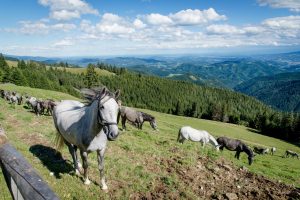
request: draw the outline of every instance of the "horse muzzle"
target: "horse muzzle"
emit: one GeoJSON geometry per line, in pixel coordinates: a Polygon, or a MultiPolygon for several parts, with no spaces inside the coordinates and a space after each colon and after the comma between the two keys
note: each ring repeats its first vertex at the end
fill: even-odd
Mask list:
{"type": "Polygon", "coordinates": [[[109,126],[104,128],[104,131],[107,136],[108,140],[112,141],[116,140],[119,134],[119,131],[117,125],[109,125],[109,126]]]}

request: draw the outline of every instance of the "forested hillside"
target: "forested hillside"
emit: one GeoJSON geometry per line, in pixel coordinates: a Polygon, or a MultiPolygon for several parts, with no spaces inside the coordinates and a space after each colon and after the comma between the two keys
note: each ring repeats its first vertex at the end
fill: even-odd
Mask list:
{"type": "Polygon", "coordinates": [[[298,72],[296,73],[284,73],[271,76],[258,77],[239,85],[234,90],[239,91],[248,95],[253,96],[267,104],[271,105],[275,108],[280,110],[287,111],[300,112],[300,73],[298,72]]]}
{"type": "Polygon", "coordinates": [[[123,68],[118,68],[99,63],[96,65],[89,64],[85,73],[73,73],[69,72],[64,68],[60,69],[53,67],[47,68],[46,66],[33,62],[29,62],[19,61],[17,67],[9,68],[2,55],[0,58],[0,81],[13,83],[20,85],[66,92],[75,96],[79,96],[78,90],[84,87],[93,87],[101,85],[105,85],[111,89],[121,89],[123,104],[136,107],[149,109],[166,113],[214,120],[244,125],[262,130],[266,134],[285,139],[290,139],[298,137],[300,120],[299,116],[295,114],[277,112],[255,99],[229,90],[212,88],[193,84],[181,81],[170,80],[157,77],[147,76],[130,72],[123,68]],[[102,76],[94,72],[96,68],[107,70],[117,75],[114,76],[102,76]]]}

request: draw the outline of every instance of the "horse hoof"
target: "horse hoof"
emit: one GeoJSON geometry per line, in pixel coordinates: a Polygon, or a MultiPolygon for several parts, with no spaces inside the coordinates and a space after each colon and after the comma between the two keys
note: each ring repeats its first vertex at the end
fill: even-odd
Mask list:
{"type": "Polygon", "coordinates": [[[86,185],[90,185],[91,181],[88,179],[86,180],[85,180],[84,184],[86,185]]]}

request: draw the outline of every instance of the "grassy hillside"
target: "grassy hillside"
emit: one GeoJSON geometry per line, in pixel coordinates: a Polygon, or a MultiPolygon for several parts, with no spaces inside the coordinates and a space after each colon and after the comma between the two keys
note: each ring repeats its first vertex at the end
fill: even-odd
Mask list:
{"type": "MultiPolygon", "coordinates": [[[[69,72],[76,74],[86,73],[86,68],[66,68],[66,71],[69,72]]],[[[115,74],[106,70],[96,68],[95,70],[98,75],[105,76],[110,76],[115,74]]],[[[17,67],[18,63],[18,61],[8,60],[6,60],[6,61],[8,65],[8,66],[13,67],[17,67]]],[[[63,70],[63,67],[54,67],[60,70],[63,70]]],[[[46,67],[49,68],[49,67],[50,66],[46,67]]]]}
{"type": "MultiPolygon", "coordinates": [[[[142,110],[155,116],[159,127],[159,132],[153,131],[148,124],[144,124],[144,130],[138,130],[128,124],[128,131],[122,132],[117,140],[109,143],[105,160],[105,171],[109,190],[107,194],[99,190],[99,173],[97,169],[96,154],[92,152],[89,157],[90,165],[90,178],[93,183],[89,186],[83,185],[82,179],[72,174],[71,159],[66,147],[62,151],[62,156],[70,161],[63,163],[54,161],[58,159],[54,154],[52,142],[55,134],[55,130],[51,116],[42,116],[38,117],[21,106],[13,107],[0,98],[0,114],[1,124],[6,131],[10,141],[25,157],[58,195],[62,199],[126,199],[138,197],[145,194],[153,195],[160,194],[166,194],[168,198],[179,198],[194,199],[199,198],[199,190],[197,183],[193,183],[193,175],[209,172],[202,169],[215,170],[215,164],[208,160],[213,160],[217,163],[232,163],[235,167],[245,166],[252,172],[266,176],[273,179],[300,186],[300,160],[281,157],[286,149],[300,152],[299,147],[280,140],[257,134],[252,130],[247,129],[246,127],[213,121],[169,115],[147,110],[142,110]],[[252,166],[247,166],[247,159],[245,154],[241,154],[241,160],[235,160],[233,152],[226,151],[222,152],[216,152],[209,145],[203,149],[199,143],[186,142],[182,145],[176,142],[178,130],[182,125],[189,125],[198,129],[206,130],[216,137],[224,135],[244,140],[250,145],[257,145],[269,147],[275,146],[278,150],[275,156],[268,155],[262,156],[257,156],[252,166]],[[50,176],[50,172],[54,172],[55,176],[50,176]],[[196,189],[192,184],[196,184],[196,189]],[[193,174],[189,172],[198,172],[193,174]]],[[[0,89],[13,90],[42,98],[65,99],[77,99],[66,94],[5,84],[0,85],[0,89]]],[[[215,180],[207,186],[214,188],[213,184],[218,185],[217,179],[204,178],[200,182],[205,188],[205,181],[215,180]]],[[[0,177],[0,191],[5,191],[3,177],[0,177]]],[[[244,183],[240,183],[242,190],[244,183]]],[[[226,182],[221,184],[226,185],[226,182]]]]}
{"type": "MultiPolygon", "coordinates": [[[[69,72],[76,74],[86,73],[86,68],[66,68],[66,71],[69,72]]],[[[101,69],[97,68],[95,70],[98,75],[103,76],[108,76],[115,75],[115,74],[106,70],[101,69]]],[[[61,67],[56,67],[57,69],[62,70],[64,69],[61,67]]]]}
{"type": "Polygon", "coordinates": [[[294,73],[283,73],[271,76],[258,77],[250,80],[237,86],[234,90],[244,93],[248,95],[253,96],[267,104],[273,106],[273,107],[283,111],[300,112],[300,75],[299,71],[294,73]]]}
{"type": "Polygon", "coordinates": [[[18,63],[17,61],[7,60],[6,61],[8,65],[8,66],[13,67],[17,67],[18,63]]]}

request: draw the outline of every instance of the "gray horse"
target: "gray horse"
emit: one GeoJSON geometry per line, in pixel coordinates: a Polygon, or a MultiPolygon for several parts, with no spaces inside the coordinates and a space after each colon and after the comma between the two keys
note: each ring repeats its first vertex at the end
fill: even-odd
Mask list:
{"type": "Polygon", "coordinates": [[[254,147],[253,149],[255,153],[260,154],[264,155],[262,154],[268,154],[269,152],[269,148],[258,147],[254,147]]]}
{"type": "Polygon", "coordinates": [[[101,90],[84,90],[85,96],[89,101],[89,105],[85,105],[77,101],[66,100],[61,102],[54,108],[53,117],[55,126],[57,130],[57,148],[61,147],[65,143],[68,147],[72,157],[76,174],[79,174],[79,168],[77,158],[77,148],[79,148],[81,157],[83,162],[84,174],[84,184],[90,184],[88,177],[88,163],[87,161],[89,152],[97,151],[98,163],[98,167],[100,171],[101,182],[103,190],[108,190],[107,186],[105,182],[104,171],[104,155],[107,143],[107,140],[114,140],[118,137],[117,114],[118,116],[119,107],[116,101],[119,95],[119,90],[115,93],[110,93],[105,87],[101,90]]]}
{"type": "Polygon", "coordinates": [[[32,109],[37,116],[39,116],[41,113],[42,108],[41,103],[42,102],[38,100],[34,97],[28,97],[25,102],[27,105],[27,107],[32,109]]]}
{"type": "Polygon", "coordinates": [[[299,154],[295,152],[290,150],[286,150],[285,155],[286,159],[287,158],[290,156],[293,157],[297,157],[295,158],[299,159],[299,154]]]}
{"type": "Polygon", "coordinates": [[[54,100],[48,99],[49,100],[41,101],[40,105],[41,103],[41,113],[43,114],[52,115],[53,110],[57,103],[54,100]]]}
{"type": "Polygon", "coordinates": [[[149,121],[150,124],[153,129],[156,130],[157,128],[155,117],[143,112],[137,111],[135,109],[128,107],[124,106],[121,106],[118,116],[118,123],[119,121],[120,116],[122,120],[122,129],[125,130],[126,130],[126,125],[125,125],[127,120],[137,127],[138,129],[142,129],[143,124],[145,121],[149,121]]]}

